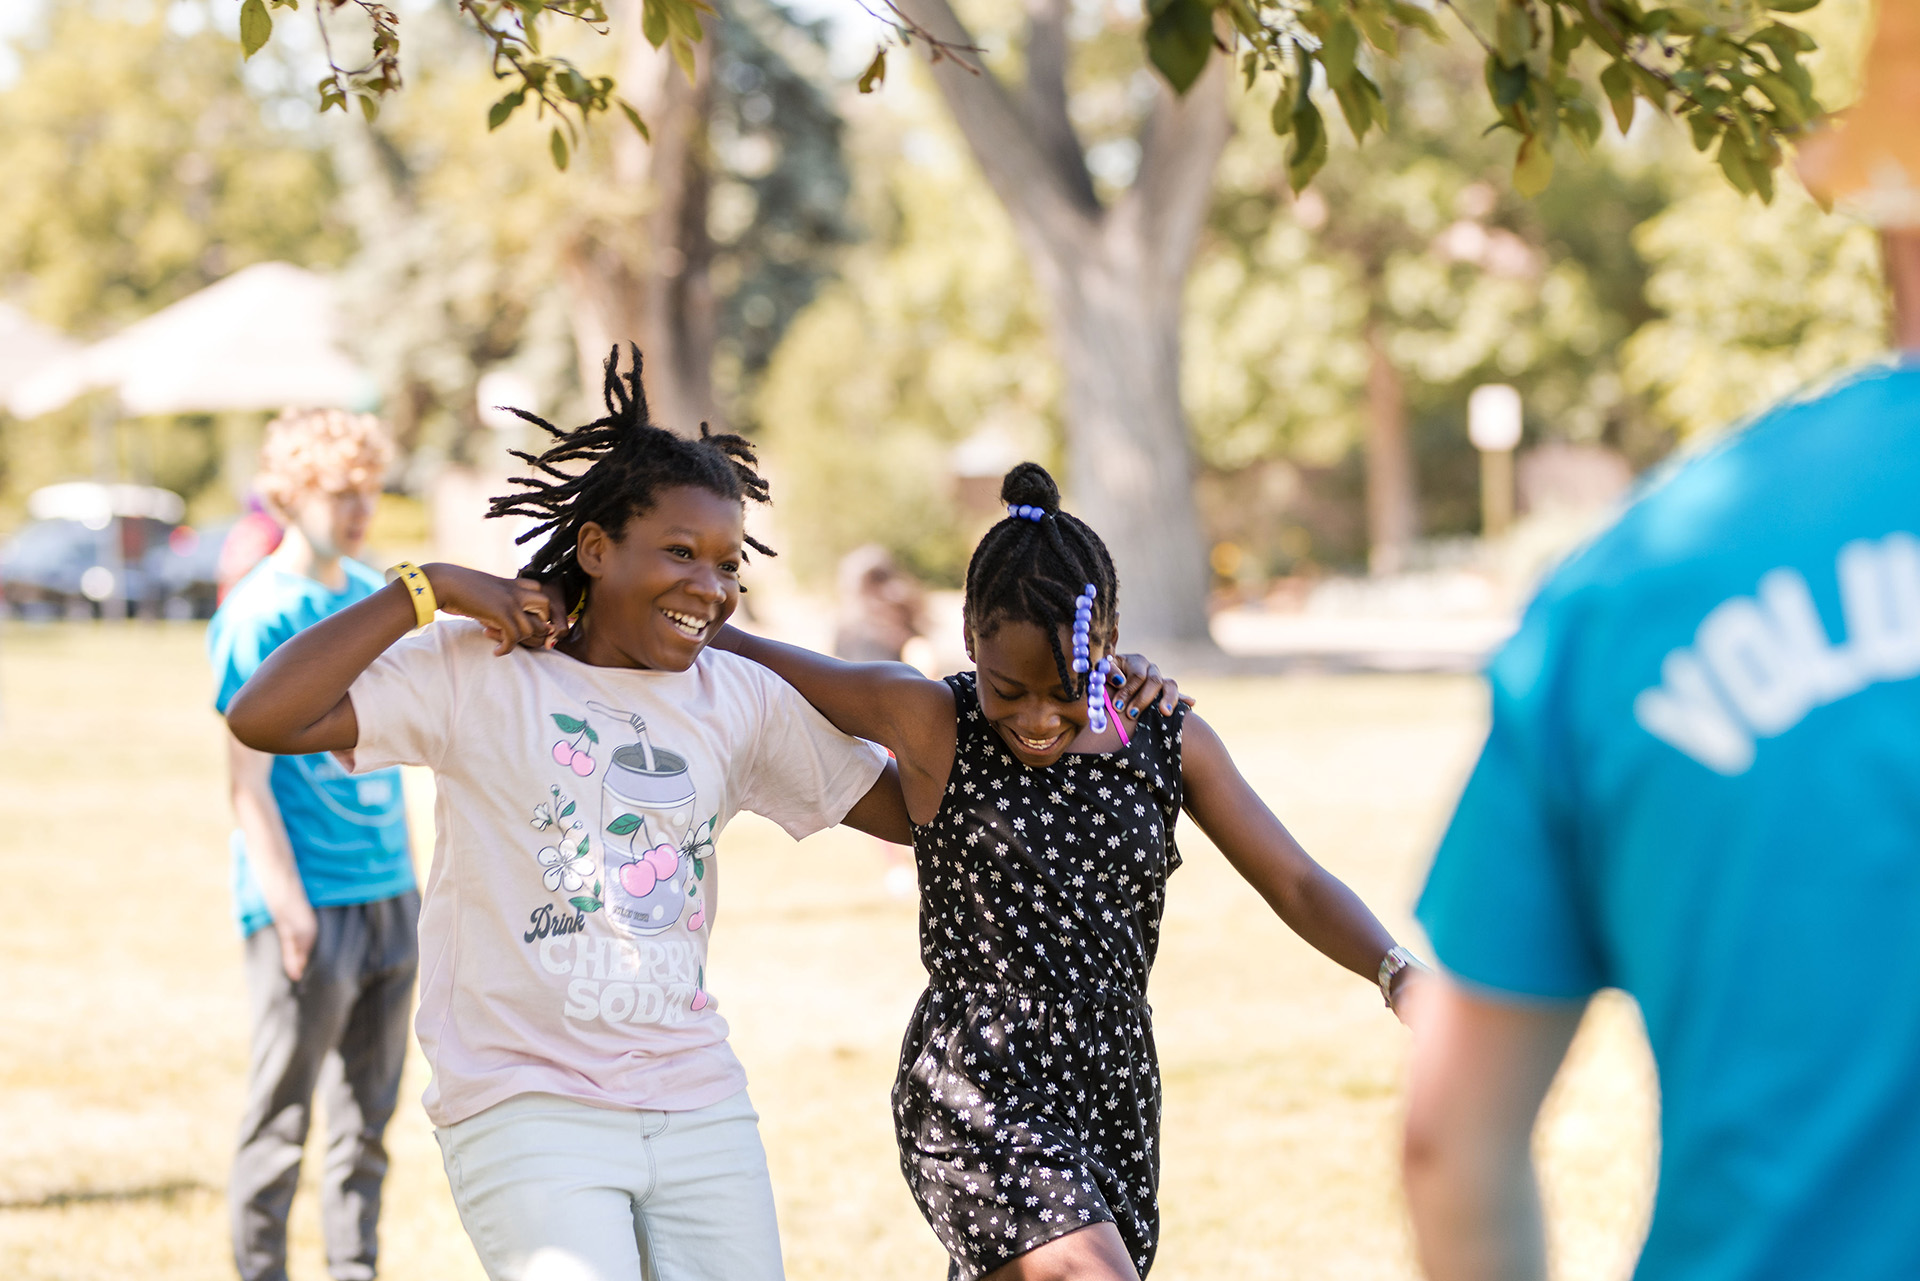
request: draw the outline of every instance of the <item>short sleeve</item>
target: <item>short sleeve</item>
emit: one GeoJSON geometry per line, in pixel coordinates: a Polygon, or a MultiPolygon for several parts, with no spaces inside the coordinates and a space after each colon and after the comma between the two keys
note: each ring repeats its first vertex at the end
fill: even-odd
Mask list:
{"type": "Polygon", "coordinates": [[[358,727],[357,743],[351,754],[340,754],[352,773],[364,773],[394,765],[419,765],[438,768],[451,737],[459,684],[457,669],[465,632],[478,630],[476,624],[463,620],[437,622],[391,645],[353,683],[349,690],[358,727]]]}
{"type": "Polygon", "coordinates": [[[1523,998],[1578,1001],[1607,983],[1592,924],[1594,905],[1584,897],[1577,861],[1572,791],[1565,779],[1568,750],[1557,688],[1566,668],[1552,611],[1536,605],[1513,640],[1502,650],[1489,671],[1493,707],[1490,735],[1441,843],[1416,911],[1441,964],[1454,976],[1472,985],[1523,998]]]}
{"type": "Polygon", "coordinates": [[[785,681],[758,665],[751,665],[760,687],[763,718],[747,777],[742,780],[739,808],[768,817],[797,839],[836,824],[871,787],[884,768],[888,755],[878,746],[842,733],[785,681]]]}
{"type": "Polygon", "coordinates": [[[236,694],[271,653],[295,633],[294,621],[283,614],[263,615],[246,612],[242,607],[245,601],[233,601],[229,608],[219,611],[210,625],[208,636],[209,655],[215,678],[215,708],[224,717],[236,694]]]}

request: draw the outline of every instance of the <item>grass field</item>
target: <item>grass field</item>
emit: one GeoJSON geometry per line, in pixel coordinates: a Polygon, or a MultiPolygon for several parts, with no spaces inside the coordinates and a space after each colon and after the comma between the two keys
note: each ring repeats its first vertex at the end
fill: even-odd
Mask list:
{"type": "MultiPolygon", "coordinates": [[[[229,1277],[222,1186],[241,1095],[245,1032],[238,946],[229,914],[222,726],[211,711],[199,628],[78,626],[0,632],[0,848],[0,1274],[10,1281],[229,1277]]],[[[1394,1165],[1406,1038],[1372,990],[1294,940],[1204,841],[1182,825],[1186,866],[1176,875],[1152,994],[1166,1083],[1164,1238],[1154,1278],[1291,1278],[1361,1281],[1415,1276],[1394,1165]]],[[[823,882],[771,824],[743,815],[722,840],[728,893],[709,974],[750,1074],[771,1158],[790,1276],[937,1279],[945,1262],[897,1175],[886,1101],[899,1035],[920,985],[913,906],[885,895],[877,847],[853,833],[812,837],[839,871],[823,882]]],[[[1479,686],[1465,678],[1307,677],[1192,685],[1250,778],[1309,848],[1402,932],[1422,868],[1484,729],[1479,686]]],[[[1625,1277],[1642,1231],[1650,1192],[1655,1102],[1649,1061],[1630,1005],[1605,999],[1593,1009],[1551,1103],[1541,1140],[1558,1274],[1572,1281],[1625,1277]]],[[[415,1054],[389,1141],[394,1159],[383,1226],[383,1274],[398,1281],[464,1281],[481,1277],[447,1194],[436,1146],[417,1101],[426,1071],[415,1054]]],[[[311,1182],[296,1202],[294,1278],[323,1279],[311,1182]]],[[[430,831],[431,778],[408,779],[417,835],[430,831]]]]}

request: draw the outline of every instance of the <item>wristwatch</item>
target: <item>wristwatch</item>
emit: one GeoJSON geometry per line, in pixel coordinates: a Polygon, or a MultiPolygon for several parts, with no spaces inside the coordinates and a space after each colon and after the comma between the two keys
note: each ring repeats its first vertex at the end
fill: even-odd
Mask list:
{"type": "Polygon", "coordinates": [[[1378,971],[1378,980],[1386,1005],[1391,1009],[1393,1005],[1393,981],[1402,971],[1411,968],[1430,973],[1428,968],[1403,946],[1396,945],[1390,949],[1381,962],[1378,971]]]}

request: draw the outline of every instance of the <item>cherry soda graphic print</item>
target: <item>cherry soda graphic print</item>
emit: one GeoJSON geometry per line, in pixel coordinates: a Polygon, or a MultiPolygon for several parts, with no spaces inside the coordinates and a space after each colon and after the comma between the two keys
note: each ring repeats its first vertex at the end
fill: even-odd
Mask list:
{"type": "Polygon", "coordinates": [[[589,711],[626,722],[638,741],[614,749],[605,771],[601,791],[601,844],[608,877],[606,906],[610,922],[630,937],[661,934],[686,919],[687,929],[697,931],[705,924],[701,889],[714,819],[708,818],[697,838],[694,825],[696,793],[685,759],[679,754],[652,744],[642,715],[590,702],[589,711]]]}
{"type": "Polygon", "coordinates": [[[697,792],[685,755],[653,744],[642,714],[590,701],[584,717],[554,712],[549,717],[565,737],[551,745],[552,760],[583,781],[600,773],[598,831],[588,830],[579,804],[559,786],[549,786],[550,801],[535,808],[534,828],[560,833],[537,853],[545,890],[567,892],[571,915],[549,903],[536,910],[525,941],[540,946],[540,963],[548,973],[571,978],[565,989],[565,1017],[578,1022],[675,1023],[713,1007],[705,987],[701,931],[708,922],[703,888],[718,815],[696,821],[697,792]]]}

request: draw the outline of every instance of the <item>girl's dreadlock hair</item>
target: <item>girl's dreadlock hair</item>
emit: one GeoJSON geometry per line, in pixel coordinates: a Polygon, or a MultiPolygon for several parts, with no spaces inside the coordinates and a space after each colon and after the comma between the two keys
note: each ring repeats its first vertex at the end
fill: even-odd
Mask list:
{"type": "MultiPolygon", "coordinates": [[[[630,517],[651,511],[660,489],[692,485],[735,501],[770,502],[769,484],[755,471],[757,456],[746,438],[732,434],[713,435],[703,422],[698,439],[689,439],[652,424],[642,384],[642,358],[631,343],[631,370],[623,376],[619,371],[617,343],[605,363],[603,392],[608,415],[571,431],[559,428],[528,412],[511,407],[509,411],[556,437],[556,443],[538,456],[518,449],[509,451],[545,476],[510,478],[522,491],[490,499],[488,517],[528,516],[538,523],[514,541],[521,544],[545,534],[546,542],[520,572],[522,576],[560,583],[570,611],[582,600],[589,579],[575,559],[581,525],[594,521],[618,539],[630,517]]],[[[744,541],[754,550],[773,557],[771,549],[748,535],[744,541]]]]}
{"type": "Polygon", "coordinates": [[[1089,677],[1074,673],[1058,639],[1061,626],[1072,627],[1076,600],[1090,582],[1097,588],[1090,628],[1094,638],[1112,637],[1117,624],[1117,578],[1110,555],[1100,537],[1083,521],[1060,510],[1060,494],[1052,477],[1038,464],[1024,461],[1005,475],[999,496],[1009,506],[1036,509],[1043,515],[1037,520],[1011,515],[994,525],[978,544],[969,565],[965,585],[964,621],[972,636],[991,636],[1004,621],[1035,623],[1047,634],[1064,688],[1082,697],[1089,677]]]}

